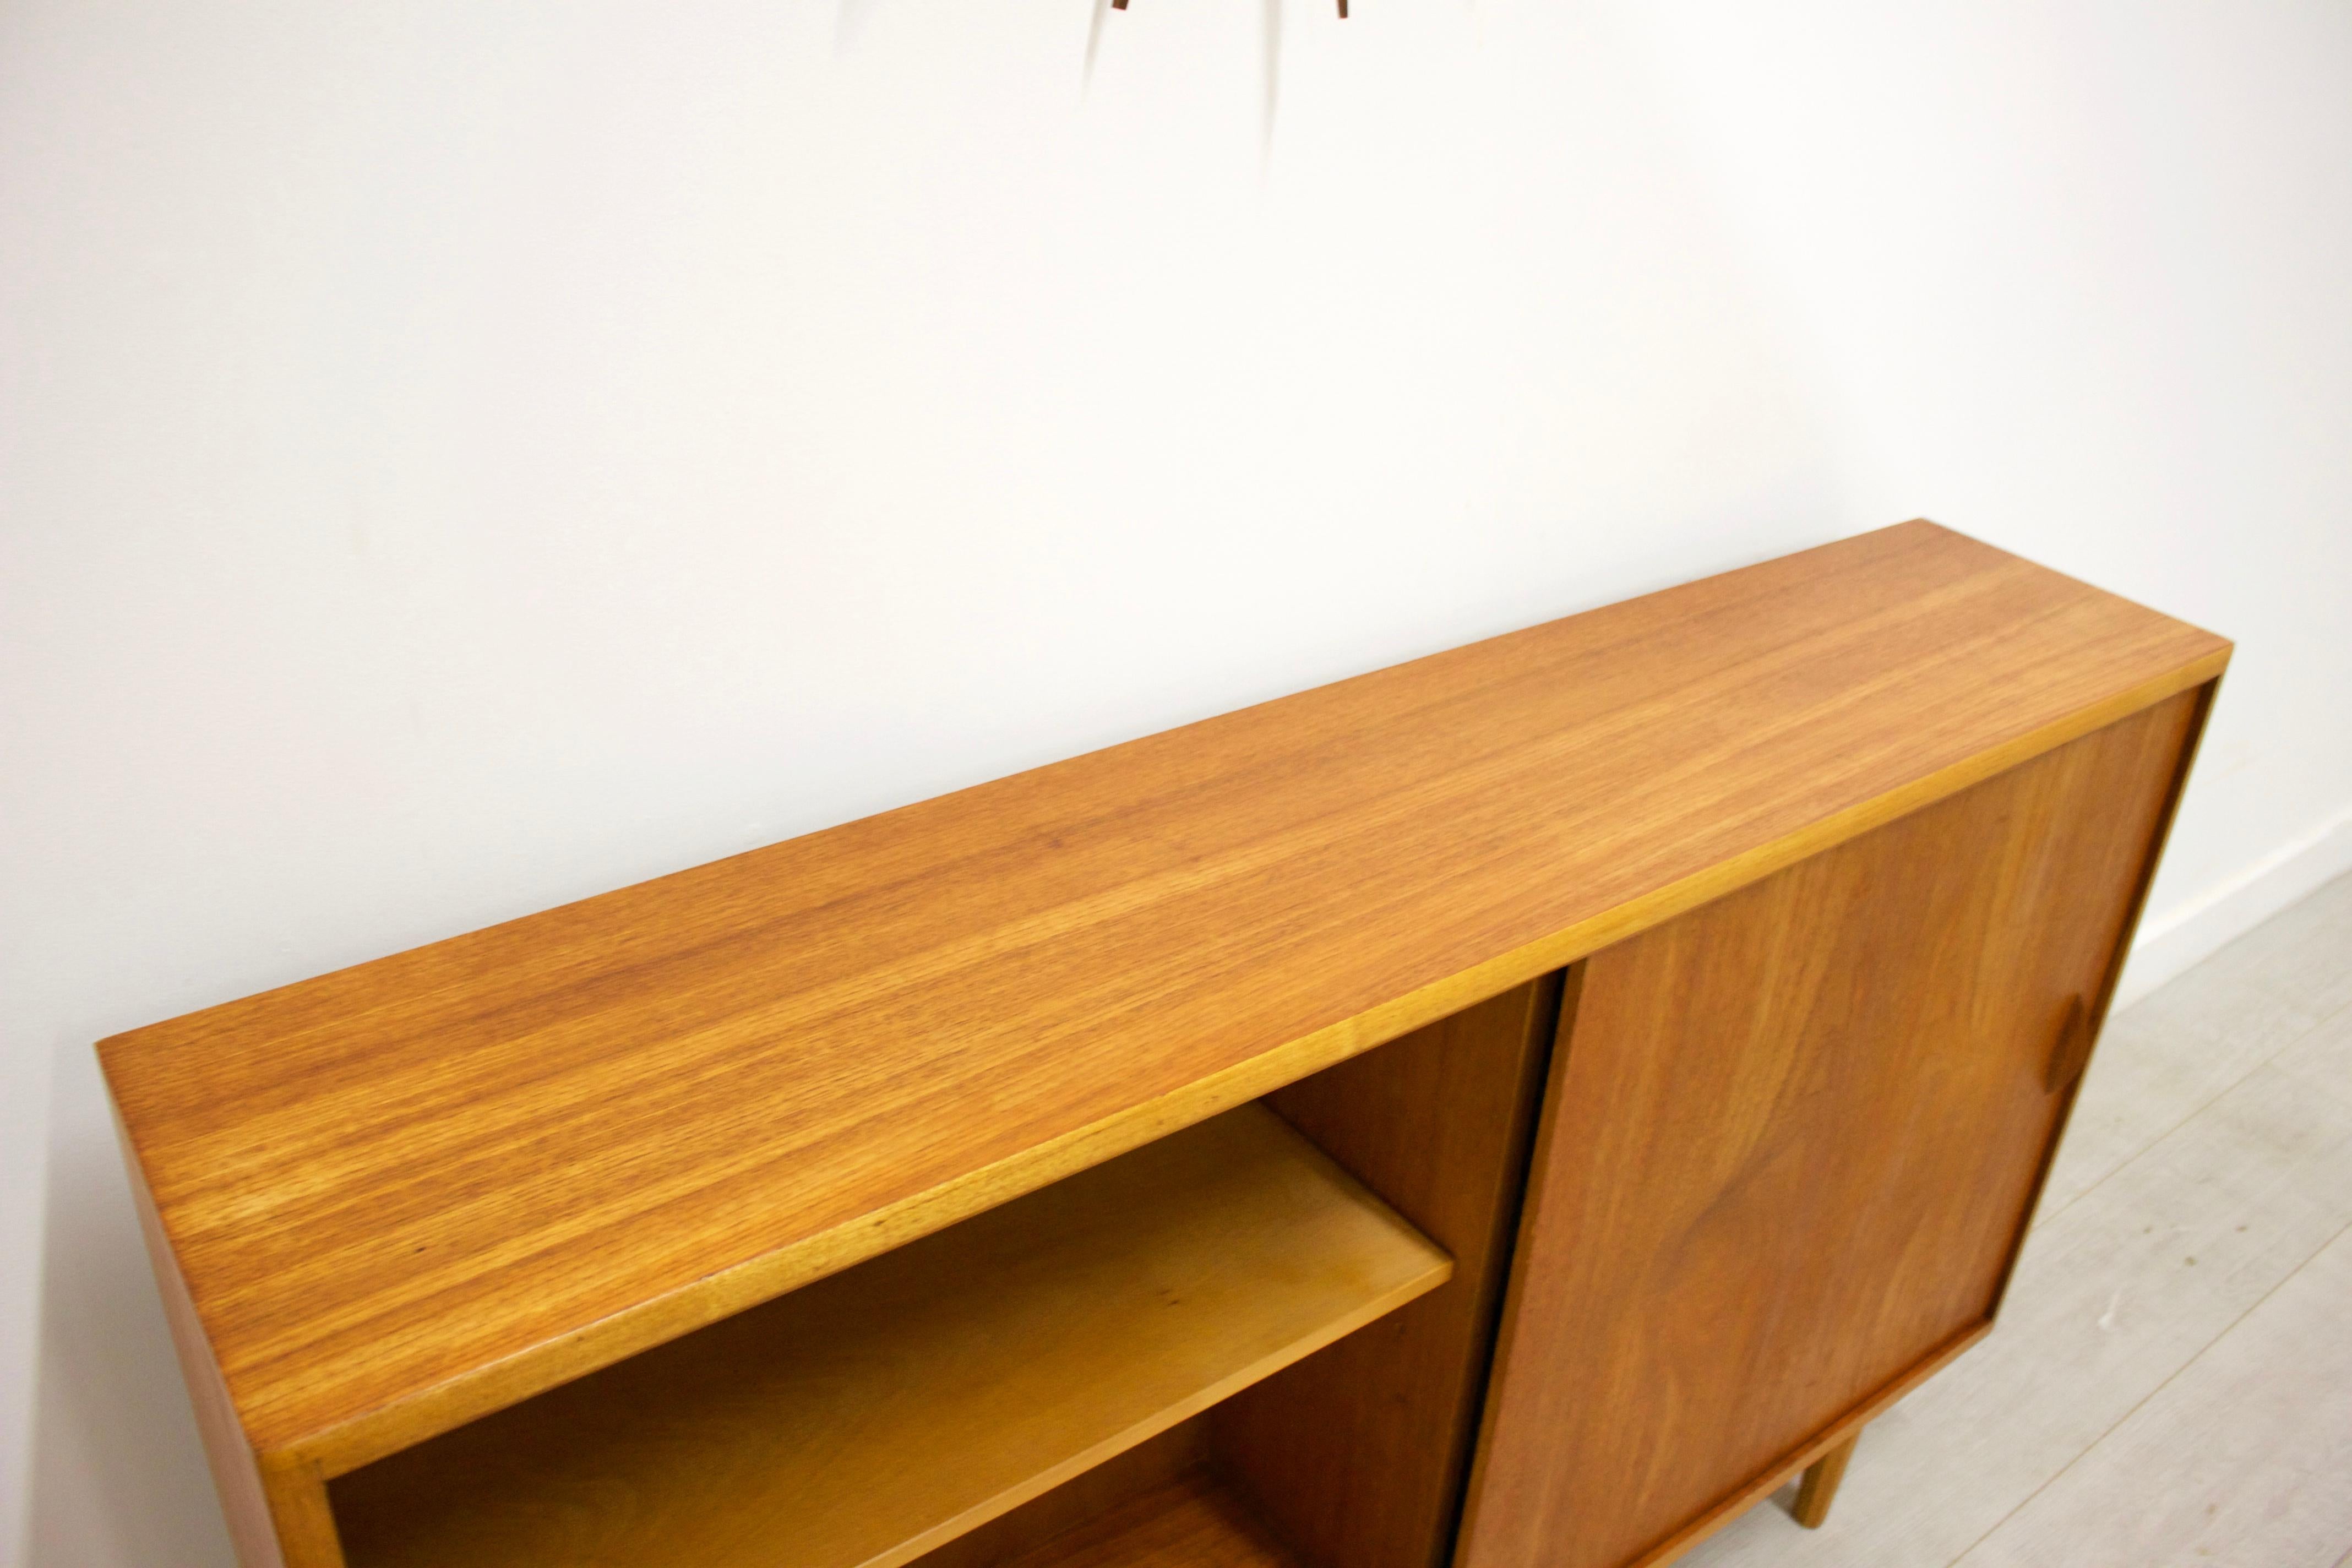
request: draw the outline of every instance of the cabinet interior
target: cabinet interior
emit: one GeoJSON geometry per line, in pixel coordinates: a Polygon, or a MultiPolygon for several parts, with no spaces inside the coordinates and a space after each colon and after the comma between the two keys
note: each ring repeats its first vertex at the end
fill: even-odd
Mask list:
{"type": "Polygon", "coordinates": [[[1322,1556],[1336,1521],[1316,1516],[1306,1473],[1347,1460],[1386,1501],[1419,1504],[1410,1551],[1381,1546],[1404,1568],[1427,1568],[1453,1522],[1506,1240],[1522,1180],[1537,1068],[1559,986],[1540,982],[814,1284],[332,1480],[330,1501],[351,1568],[514,1568],[549,1563],[693,1568],[991,1568],[1013,1562],[1276,1562],[1295,1540],[1322,1556]],[[1384,1326],[1378,1342],[1347,1354],[1349,1339],[1384,1326]]]}

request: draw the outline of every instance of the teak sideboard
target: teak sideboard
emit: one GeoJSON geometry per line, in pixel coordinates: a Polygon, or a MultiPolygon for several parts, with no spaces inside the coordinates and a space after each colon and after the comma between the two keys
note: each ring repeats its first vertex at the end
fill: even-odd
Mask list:
{"type": "Polygon", "coordinates": [[[1664,1563],[1802,1470],[1799,1519],[1817,1522],[1863,1424],[1988,1331],[2102,1019],[2231,645],[2220,638],[1934,525],[1916,521],[1423,658],[116,1037],[100,1046],[156,1269],[234,1541],[260,1568],[1621,1568],[1664,1563]]]}

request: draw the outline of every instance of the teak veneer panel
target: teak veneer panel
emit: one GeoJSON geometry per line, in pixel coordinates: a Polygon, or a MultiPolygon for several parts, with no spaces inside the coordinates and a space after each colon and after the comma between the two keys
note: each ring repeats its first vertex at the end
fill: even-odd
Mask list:
{"type": "Polygon", "coordinates": [[[331,1489],[351,1568],[885,1568],[907,1562],[1167,1429],[1447,1279],[1451,1261],[1276,1115],[1255,1104],[1234,1110],[761,1307],[344,1477],[331,1489]]]}
{"type": "Polygon", "coordinates": [[[1913,522],[1340,682],[117,1037],[100,1052],[168,1241],[250,1448],[333,1475],[748,1307],[1429,1023],[2218,674],[2229,645],[2210,635],[1933,525],[1913,522]]]}
{"type": "Polygon", "coordinates": [[[1202,1468],[1139,1496],[1016,1559],[1008,1568],[1301,1568],[1300,1563],[1234,1490],[1202,1468]]]}
{"type": "Polygon", "coordinates": [[[1726,1503],[1773,1480],[1853,1414],[1985,1327],[1994,1313],[2074,1086],[2047,1072],[2053,1058],[2102,1007],[2204,709],[2200,690],[2167,701],[1585,960],[1577,1010],[1555,1058],[1461,1557],[1462,1568],[1627,1568],[1670,1560],[1726,1503]]]}
{"type": "Polygon", "coordinates": [[[917,1559],[911,1568],[999,1568],[1078,1527],[1096,1524],[1104,1516],[1146,1492],[1154,1491],[1213,1461],[1208,1412],[1176,1426],[917,1559]]]}
{"type": "Polygon", "coordinates": [[[1278,1090],[1265,1101],[1454,1258],[1454,1274],[1444,1286],[1223,1403],[1209,1416],[1223,1473],[1306,1563],[1351,1568],[1438,1568],[1450,1557],[1534,1135],[1543,1075],[1562,1007],[1563,977],[1555,973],[1510,991],[1278,1090]]]}

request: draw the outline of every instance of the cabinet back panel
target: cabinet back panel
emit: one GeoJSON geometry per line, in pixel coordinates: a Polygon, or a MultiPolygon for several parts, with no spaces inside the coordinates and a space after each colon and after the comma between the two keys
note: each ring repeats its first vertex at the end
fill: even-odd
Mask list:
{"type": "Polygon", "coordinates": [[[1592,956],[1553,1069],[1464,1543],[1464,1568],[1619,1568],[1671,1555],[1714,1508],[1790,1460],[1811,1439],[1993,1311],[2072,1089],[2044,1082],[2073,1008],[2095,1021],[2201,706],[2190,691],[1592,956]]]}

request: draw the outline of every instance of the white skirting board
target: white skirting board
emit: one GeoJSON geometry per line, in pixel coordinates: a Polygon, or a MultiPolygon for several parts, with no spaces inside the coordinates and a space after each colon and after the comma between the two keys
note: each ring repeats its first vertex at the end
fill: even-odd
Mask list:
{"type": "Polygon", "coordinates": [[[2113,1005],[2119,1009],[2146,995],[2246,931],[2352,869],[2352,805],[2346,806],[2313,830],[2295,838],[2238,875],[2179,908],[2148,917],[2137,934],[2113,1005]]]}

